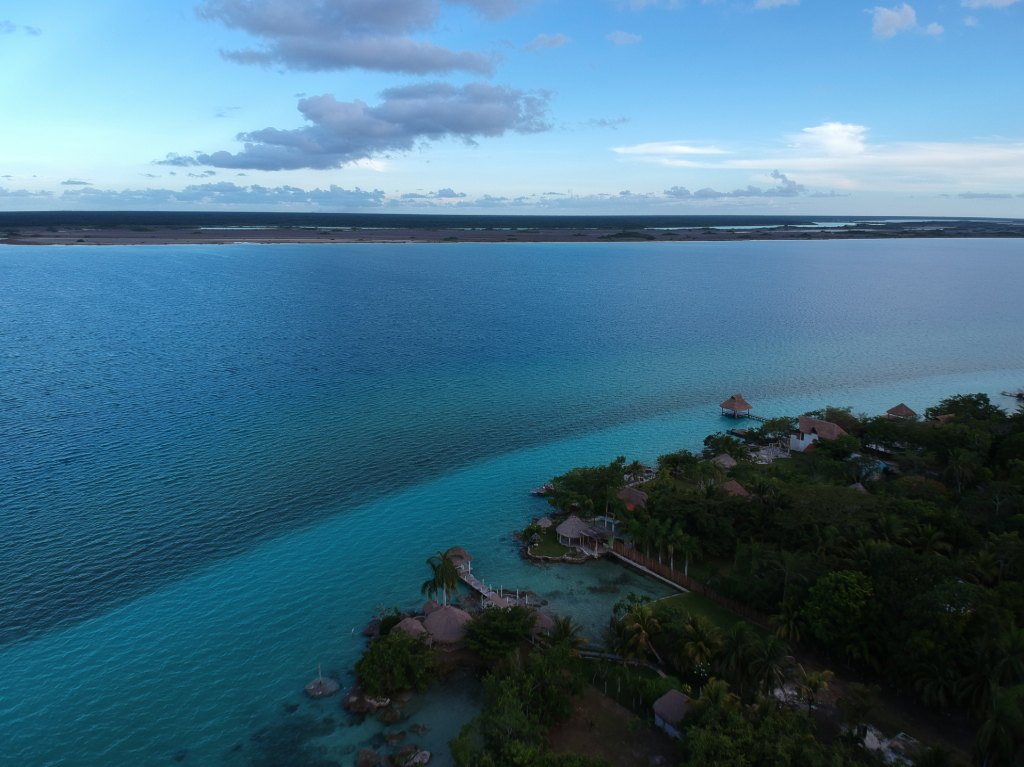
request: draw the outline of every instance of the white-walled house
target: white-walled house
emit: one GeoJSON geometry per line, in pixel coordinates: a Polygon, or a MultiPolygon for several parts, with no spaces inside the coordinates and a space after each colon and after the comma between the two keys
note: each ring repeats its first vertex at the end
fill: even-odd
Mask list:
{"type": "Polygon", "coordinates": [[[796,452],[805,452],[817,439],[834,440],[847,434],[840,426],[834,423],[801,415],[798,420],[797,434],[790,436],[790,450],[796,452]]]}

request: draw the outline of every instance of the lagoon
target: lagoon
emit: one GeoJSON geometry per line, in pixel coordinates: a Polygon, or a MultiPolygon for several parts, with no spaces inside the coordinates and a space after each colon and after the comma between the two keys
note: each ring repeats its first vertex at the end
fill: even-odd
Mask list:
{"type": "MultiPolygon", "coordinates": [[[[526,491],[572,465],[605,463],[620,454],[649,461],[725,427],[715,405],[740,390],[762,415],[782,415],[836,403],[873,414],[902,401],[919,411],[952,392],[1013,390],[1024,384],[1023,247],[1014,239],[771,243],[89,247],[0,249],[0,290],[4,335],[0,361],[0,413],[6,438],[0,448],[0,743],[0,765],[244,764],[278,763],[297,742],[340,764],[375,731],[349,725],[335,699],[309,703],[300,693],[318,663],[345,676],[363,645],[359,630],[378,605],[415,605],[429,554],[456,543],[471,550],[476,571],[495,585],[530,587],[579,619],[596,640],[617,593],[641,589],[660,596],[664,588],[610,563],[574,568],[532,565],[519,560],[509,532],[546,508],[526,491]]],[[[463,691],[450,688],[422,716],[434,725],[425,744],[445,756],[444,743],[473,708],[463,691]]]]}

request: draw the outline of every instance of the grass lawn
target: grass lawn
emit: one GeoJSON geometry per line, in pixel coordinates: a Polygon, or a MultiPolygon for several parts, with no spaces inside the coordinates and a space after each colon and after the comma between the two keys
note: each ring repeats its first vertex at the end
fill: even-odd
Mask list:
{"type": "Polygon", "coordinates": [[[552,750],[562,753],[575,753],[605,760],[614,767],[632,767],[649,764],[657,757],[662,757],[664,764],[674,764],[678,759],[678,743],[589,685],[576,703],[570,720],[556,726],[551,732],[550,743],[552,750]]]}
{"type": "Polygon", "coordinates": [[[541,533],[541,541],[536,545],[531,547],[530,551],[537,555],[557,558],[569,552],[570,549],[558,543],[557,536],[554,527],[551,527],[541,533]]]}
{"type": "MultiPolygon", "coordinates": [[[[724,631],[731,627],[736,623],[744,620],[740,617],[699,594],[691,593],[678,594],[664,599],[658,600],[655,604],[656,609],[683,610],[692,614],[702,615],[724,631]]],[[[754,624],[749,624],[757,631],[764,633],[764,630],[754,624]]]]}

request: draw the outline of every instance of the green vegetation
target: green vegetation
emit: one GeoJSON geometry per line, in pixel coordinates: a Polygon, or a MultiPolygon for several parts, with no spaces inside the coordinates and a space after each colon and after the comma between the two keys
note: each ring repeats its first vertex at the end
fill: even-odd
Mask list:
{"type": "MultiPolygon", "coordinates": [[[[847,435],[816,442],[813,450],[765,466],[749,461],[746,445],[724,435],[710,435],[702,457],[682,450],[659,458],[657,477],[644,485],[646,506],[628,512],[614,497],[626,468],[624,457],[605,467],[577,468],[555,479],[552,504],[584,514],[615,510],[619,531],[640,551],[678,572],[698,560],[729,564],[700,567],[708,586],[720,595],[772,619],[775,635],[762,634],[689,596],[654,605],[627,599],[620,605],[607,638],[611,651],[666,667],[697,692],[723,689],[737,701],[718,706],[713,717],[693,716],[689,758],[693,764],[770,764],[763,745],[778,740],[777,758],[788,763],[845,763],[869,758],[840,744],[835,754],[810,737],[805,712],[765,709],[771,692],[787,679],[794,684],[803,706],[809,710],[833,682],[830,671],[799,667],[790,656],[797,645],[822,653],[834,667],[846,668],[939,710],[973,718],[977,727],[976,760],[991,767],[1024,763],[1024,461],[1024,407],[1009,415],[982,394],[951,396],[926,412],[927,420],[857,416],[848,408],[828,407],[808,415],[839,424],[847,435]],[[739,463],[729,471],[707,459],[726,452],[739,463]],[[739,481],[750,497],[731,495],[721,489],[726,480],[739,481]],[[720,723],[701,733],[705,721],[720,723]],[[762,727],[779,733],[768,739],[762,727]]],[[[767,443],[783,439],[796,419],[778,418],[763,424],[754,435],[767,443]]]]}
{"type": "Polygon", "coordinates": [[[490,668],[484,679],[484,698],[481,712],[450,745],[454,762],[461,767],[599,767],[600,762],[577,755],[554,754],[547,750],[547,735],[551,727],[567,719],[572,712],[572,703],[584,687],[582,663],[577,651],[578,633],[570,621],[558,635],[543,645],[530,648],[523,641],[533,625],[533,614],[524,607],[507,610],[488,610],[476,617],[467,628],[470,641],[485,651],[490,668]]]}
{"type": "Polygon", "coordinates": [[[400,631],[395,631],[371,642],[356,666],[356,673],[361,687],[370,697],[391,696],[407,690],[424,691],[436,676],[436,667],[432,653],[425,641],[400,631]]]}
{"type": "Polygon", "coordinates": [[[536,622],[536,613],[531,609],[520,606],[514,606],[507,609],[486,609],[469,622],[466,628],[466,645],[488,662],[496,662],[504,658],[529,639],[536,622]]]}
{"type": "Polygon", "coordinates": [[[459,581],[458,573],[455,563],[447,552],[439,552],[435,555],[427,559],[427,563],[431,570],[431,577],[424,582],[421,587],[421,594],[434,598],[440,592],[442,596],[442,604],[447,604],[449,593],[455,590],[459,581]]]}

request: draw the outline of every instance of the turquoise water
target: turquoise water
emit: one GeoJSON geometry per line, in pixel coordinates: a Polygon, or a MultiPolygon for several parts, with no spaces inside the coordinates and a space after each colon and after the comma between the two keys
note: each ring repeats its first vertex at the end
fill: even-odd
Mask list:
{"type": "MultiPolygon", "coordinates": [[[[877,413],[901,401],[919,411],[952,392],[1012,389],[1024,384],[1024,324],[1017,294],[1024,281],[1024,255],[1018,241],[892,242],[310,247],[6,248],[0,251],[0,403],[6,439],[0,449],[0,680],[0,765],[256,764],[302,763],[295,752],[346,764],[381,728],[349,721],[335,698],[313,703],[300,694],[319,662],[345,678],[362,646],[359,630],[377,606],[415,605],[427,555],[458,542],[476,555],[475,571],[496,586],[528,587],[575,616],[596,639],[612,602],[628,589],[661,596],[664,589],[612,564],[541,568],[519,560],[509,532],[546,507],[525,491],[572,465],[607,462],[620,453],[647,461],[725,427],[716,403],[739,389],[762,414],[789,414],[831,403],[877,413]]],[[[455,685],[427,699],[413,718],[433,728],[417,741],[437,751],[472,712],[472,696],[455,685]]]]}

